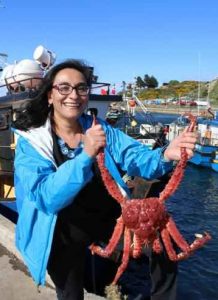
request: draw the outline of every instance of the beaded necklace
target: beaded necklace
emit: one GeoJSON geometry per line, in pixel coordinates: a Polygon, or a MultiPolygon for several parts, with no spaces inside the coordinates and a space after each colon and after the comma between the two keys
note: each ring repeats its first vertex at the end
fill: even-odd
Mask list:
{"type": "Polygon", "coordinates": [[[62,138],[58,137],[58,141],[57,139],[58,144],[60,147],[61,153],[71,159],[75,157],[76,155],[76,153],[78,149],[83,147],[83,143],[81,140],[76,148],[71,148],[66,144],[62,138]]]}

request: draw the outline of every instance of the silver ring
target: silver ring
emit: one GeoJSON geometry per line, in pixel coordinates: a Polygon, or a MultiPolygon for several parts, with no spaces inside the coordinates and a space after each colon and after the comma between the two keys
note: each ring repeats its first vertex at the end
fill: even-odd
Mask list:
{"type": "Polygon", "coordinates": [[[196,144],[195,144],[193,152],[194,150],[194,152],[198,150],[198,145],[196,144]]]}

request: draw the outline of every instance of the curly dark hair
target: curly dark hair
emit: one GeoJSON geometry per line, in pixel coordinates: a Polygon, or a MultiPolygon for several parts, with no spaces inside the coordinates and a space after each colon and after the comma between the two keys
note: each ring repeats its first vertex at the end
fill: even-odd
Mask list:
{"type": "Polygon", "coordinates": [[[83,74],[89,87],[91,86],[92,80],[92,69],[84,61],[80,60],[73,59],[69,59],[52,67],[48,72],[43,79],[35,96],[29,101],[25,105],[25,106],[16,113],[16,120],[12,123],[12,127],[26,131],[32,128],[36,128],[44,125],[47,119],[48,115],[52,108],[48,104],[47,93],[51,90],[55,76],[60,71],[67,68],[71,68],[77,70],[83,74]]]}

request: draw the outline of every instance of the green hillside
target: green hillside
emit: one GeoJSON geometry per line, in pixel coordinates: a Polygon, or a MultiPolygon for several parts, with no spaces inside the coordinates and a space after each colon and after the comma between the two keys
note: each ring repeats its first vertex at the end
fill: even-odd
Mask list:
{"type": "MultiPolygon", "coordinates": [[[[212,104],[218,105],[218,80],[210,81],[212,82],[184,81],[180,82],[175,80],[173,80],[168,83],[164,84],[158,88],[138,87],[137,84],[135,88],[138,98],[142,100],[151,99],[164,99],[173,98],[178,99],[186,96],[192,100],[196,100],[199,98],[209,98],[212,104]]],[[[131,89],[127,90],[127,94],[131,95],[131,89]]]]}

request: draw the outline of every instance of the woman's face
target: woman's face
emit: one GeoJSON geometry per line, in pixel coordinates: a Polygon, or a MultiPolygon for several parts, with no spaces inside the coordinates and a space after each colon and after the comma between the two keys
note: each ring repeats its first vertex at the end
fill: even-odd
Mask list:
{"type": "Polygon", "coordinates": [[[54,115],[54,119],[57,123],[58,120],[62,121],[67,120],[65,121],[70,121],[77,120],[81,115],[85,109],[87,105],[88,99],[88,91],[86,94],[86,90],[87,84],[84,75],[80,72],[74,69],[70,68],[66,68],[58,72],[54,79],[53,86],[52,90],[48,94],[48,103],[53,105],[54,115]],[[75,87],[78,89],[73,89],[69,91],[69,86],[75,87]],[[64,94],[69,93],[68,96],[64,94]]]}

